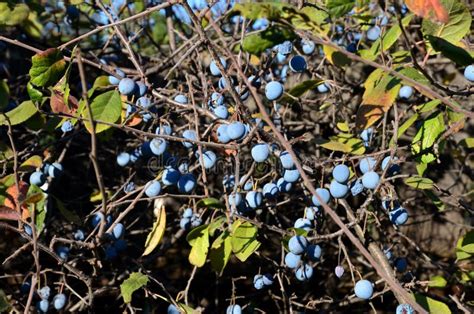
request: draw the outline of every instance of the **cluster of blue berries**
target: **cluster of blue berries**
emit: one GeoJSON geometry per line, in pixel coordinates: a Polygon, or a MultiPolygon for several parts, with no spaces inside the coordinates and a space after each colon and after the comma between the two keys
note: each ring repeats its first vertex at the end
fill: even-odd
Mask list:
{"type": "Polygon", "coordinates": [[[40,170],[34,171],[36,172],[31,173],[29,180],[30,184],[35,185],[39,187],[43,187],[47,180],[47,177],[53,178],[57,178],[61,176],[63,173],[63,169],[64,171],[62,164],[61,164],[57,162],[51,163],[53,164],[45,163],[43,164],[40,170]]]}
{"type": "MultiPolygon", "coordinates": [[[[49,310],[50,303],[49,301],[51,290],[50,286],[45,286],[43,287],[37,291],[38,295],[41,300],[37,302],[37,308],[40,313],[47,313],[49,310]]],[[[51,302],[54,308],[54,309],[58,311],[63,309],[65,306],[67,302],[67,298],[65,294],[61,293],[54,295],[52,302],[51,302]]]]}
{"type": "Polygon", "coordinates": [[[194,228],[199,226],[202,224],[202,220],[200,216],[197,213],[193,212],[193,208],[187,208],[183,211],[182,216],[180,220],[180,225],[181,229],[185,230],[189,230],[190,228],[194,228]]]}
{"type": "Polygon", "coordinates": [[[285,256],[285,265],[295,271],[295,277],[300,281],[308,281],[312,277],[313,273],[313,268],[309,262],[315,262],[319,260],[322,254],[322,250],[320,246],[313,244],[309,244],[308,240],[304,236],[296,235],[291,237],[288,243],[288,247],[289,251],[285,256]],[[305,257],[308,261],[303,261],[305,257]]]}
{"type": "Polygon", "coordinates": [[[266,287],[268,287],[272,285],[273,283],[273,276],[270,274],[258,274],[254,276],[253,282],[255,289],[260,290],[266,287]]]}

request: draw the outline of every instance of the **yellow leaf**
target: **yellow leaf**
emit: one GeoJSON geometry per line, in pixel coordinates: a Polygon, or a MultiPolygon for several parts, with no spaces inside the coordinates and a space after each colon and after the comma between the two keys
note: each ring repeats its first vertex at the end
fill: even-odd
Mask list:
{"type": "Polygon", "coordinates": [[[323,48],[324,53],[329,62],[334,65],[342,67],[343,66],[348,65],[352,62],[351,61],[348,57],[339,51],[330,46],[324,45],[323,48]]]}
{"type": "Polygon", "coordinates": [[[29,172],[30,171],[35,171],[36,169],[41,167],[42,163],[42,158],[40,157],[41,156],[35,155],[29,158],[24,162],[21,164],[18,170],[21,171],[29,172]]]}
{"type": "Polygon", "coordinates": [[[338,122],[340,123],[336,123],[338,124],[336,125],[338,129],[344,132],[349,132],[349,126],[347,122],[338,122]]]}
{"type": "Polygon", "coordinates": [[[166,225],[166,215],[165,208],[163,205],[161,208],[154,224],[152,230],[148,235],[145,244],[145,250],[143,254],[141,255],[144,256],[150,254],[158,245],[163,237],[166,225]]]}

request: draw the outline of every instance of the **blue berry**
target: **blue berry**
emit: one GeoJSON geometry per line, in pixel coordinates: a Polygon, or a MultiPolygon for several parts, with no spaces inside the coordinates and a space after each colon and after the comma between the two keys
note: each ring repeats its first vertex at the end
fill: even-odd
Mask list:
{"type": "Polygon", "coordinates": [[[283,93],[284,89],[282,84],[276,81],[272,81],[268,83],[265,88],[265,94],[267,99],[271,101],[275,100],[281,97],[283,93]]]}
{"type": "Polygon", "coordinates": [[[174,101],[179,103],[182,104],[187,104],[188,102],[188,98],[184,95],[180,94],[174,97],[174,101]]]}
{"type": "Polygon", "coordinates": [[[332,180],[331,184],[330,185],[330,194],[335,198],[344,198],[347,194],[349,190],[348,186],[346,184],[342,184],[336,181],[337,180],[332,180]]]}
{"type": "Polygon", "coordinates": [[[370,171],[374,171],[375,169],[376,161],[374,158],[370,157],[366,157],[362,159],[361,160],[359,164],[359,168],[362,173],[363,174],[364,174],[370,171]]]}
{"type": "Polygon", "coordinates": [[[224,144],[225,144],[231,141],[231,139],[228,134],[227,131],[227,125],[223,124],[217,128],[217,135],[218,141],[224,144]]]}
{"type": "Polygon", "coordinates": [[[284,151],[280,154],[279,158],[283,168],[287,169],[291,169],[294,168],[295,165],[293,160],[289,152],[285,151],[284,151]]]}
{"type": "Polygon", "coordinates": [[[118,77],[120,77],[120,79],[116,77],[111,75],[108,77],[109,83],[113,85],[117,85],[119,84],[121,79],[125,77],[125,73],[121,70],[120,69],[116,69],[115,71],[118,77]]]}
{"type": "Polygon", "coordinates": [[[85,237],[85,234],[83,230],[79,229],[74,233],[74,239],[77,241],[84,241],[85,237]]]}
{"type": "Polygon", "coordinates": [[[314,220],[318,219],[321,215],[321,211],[318,207],[314,206],[310,206],[305,208],[305,214],[306,218],[310,220],[314,220]]]}
{"type": "Polygon", "coordinates": [[[58,311],[64,308],[67,300],[66,295],[61,293],[54,296],[53,301],[53,307],[58,311]]]}
{"type": "Polygon", "coordinates": [[[268,157],[270,152],[268,144],[262,143],[258,144],[256,144],[251,150],[251,155],[253,159],[257,162],[263,162],[268,159],[268,157]]]}
{"type": "Polygon", "coordinates": [[[294,228],[301,229],[302,229],[306,231],[310,231],[312,227],[312,224],[310,220],[306,218],[299,218],[295,221],[294,226],[294,228]]]}
{"type": "Polygon", "coordinates": [[[220,106],[215,107],[214,112],[217,117],[221,119],[227,119],[229,115],[229,113],[227,107],[223,105],[218,105],[220,106]]]}
{"type": "MultiPolygon", "coordinates": [[[[219,69],[217,65],[215,60],[212,60],[210,64],[210,71],[213,76],[221,76],[222,74],[219,69]]],[[[228,68],[227,67],[227,64],[224,58],[220,57],[220,61],[224,69],[228,68]]]]}
{"type": "Polygon", "coordinates": [[[253,75],[249,77],[248,80],[251,84],[253,86],[258,89],[259,88],[261,87],[261,79],[253,75]]]}
{"type": "Polygon", "coordinates": [[[359,194],[363,191],[364,187],[364,186],[361,179],[358,179],[352,182],[350,187],[351,193],[354,197],[355,196],[359,194]]]}
{"type": "Polygon", "coordinates": [[[197,227],[201,225],[202,224],[202,220],[197,214],[193,214],[193,216],[191,218],[191,226],[193,227],[197,227]]]}
{"type": "Polygon", "coordinates": [[[284,180],[290,183],[292,183],[296,182],[300,178],[300,174],[298,170],[296,169],[286,169],[284,172],[284,177],[283,175],[284,180]]]}
{"type": "Polygon", "coordinates": [[[399,97],[403,99],[408,99],[412,96],[413,92],[413,88],[410,86],[406,85],[406,86],[401,87],[399,91],[399,97]]]}
{"type": "Polygon", "coordinates": [[[298,255],[291,252],[288,252],[285,256],[285,265],[290,268],[293,269],[297,268],[299,265],[301,261],[301,255],[298,255]]]}
{"type": "Polygon", "coordinates": [[[134,182],[131,182],[127,183],[124,187],[124,189],[123,189],[125,193],[130,193],[134,191],[136,187],[134,182]]]}
{"type": "Polygon", "coordinates": [[[396,314],[415,314],[415,311],[411,305],[407,304],[399,304],[396,309],[396,314]]]}
{"type": "Polygon", "coordinates": [[[170,126],[165,124],[166,125],[159,126],[156,128],[155,133],[155,134],[160,135],[160,134],[165,135],[171,135],[172,131],[171,127],[170,126]]]}
{"type": "Polygon", "coordinates": [[[49,307],[49,303],[48,300],[42,299],[44,300],[39,301],[37,305],[37,309],[38,308],[40,313],[44,313],[48,312],[49,307]]]}
{"type": "Polygon", "coordinates": [[[380,179],[379,175],[375,172],[374,171],[370,171],[366,173],[365,173],[362,178],[362,184],[363,184],[365,188],[371,189],[375,189],[378,186],[380,179]]]}
{"type": "Polygon", "coordinates": [[[162,174],[162,178],[161,179],[163,184],[167,186],[169,186],[173,185],[177,183],[181,175],[180,172],[172,167],[168,167],[166,168],[165,168],[162,174]]]}
{"type": "Polygon", "coordinates": [[[291,42],[290,41],[286,41],[276,46],[277,52],[283,55],[287,55],[291,53],[293,46],[291,42]]]}
{"type": "Polygon", "coordinates": [[[317,85],[317,89],[319,93],[327,93],[329,90],[329,85],[325,83],[324,83],[317,85]]]}
{"type": "Polygon", "coordinates": [[[243,137],[245,134],[245,127],[242,123],[237,121],[227,125],[226,132],[229,138],[233,140],[239,139],[243,137]]]}
{"type": "Polygon", "coordinates": [[[63,167],[60,163],[54,162],[56,163],[51,164],[48,169],[48,173],[50,177],[54,178],[58,178],[63,172],[63,167]]]}
{"type": "MultiPolygon", "coordinates": [[[[203,154],[202,158],[203,164],[205,169],[209,169],[213,167],[215,164],[217,160],[217,158],[216,154],[212,151],[208,150],[209,151],[204,151],[203,154]]],[[[199,152],[197,152],[197,156],[199,159],[199,152]]]]}
{"type": "Polygon", "coordinates": [[[272,198],[276,197],[279,191],[279,190],[276,184],[271,182],[272,183],[268,183],[263,186],[263,195],[267,198],[272,198]]]}
{"type": "Polygon", "coordinates": [[[232,206],[238,207],[242,201],[242,197],[240,193],[234,193],[228,196],[229,205],[232,206]]]}
{"type": "Polygon", "coordinates": [[[149,146],[151,151],[154,155],[159,156],[163,154],[167,149],[168,143],[167,141],[161,138],[155,138],[153,139],[152,139],[149,146]]]}
{"type": "Polygon", "coordinates": [[[290,251],[291,252],[295,254],[301,254],[305,251],[307,246],[308,246],[308,242],[306,238],[302,236],[301,236],[296,235],[291,237],[288,243],[288,247],[290,251]]]}
{"type": "Polygon", "coordinates": [[[312,277],[313,273],[313,268],[308,264],[303,264],[297,269],[295,273],[296,277],[299,281],[306,281],[310,279],[312,277]]]}
{"type": "Polygon", "coordinates": [[[105,247],[105,256],[107,260],[112,260],[116,258],[117,258],[118,254],[117,250],[114,245],[109,245],[105,247]]]}
{"type": "Polygon", "coordinates": [[[178,167],[179,172],[185,174],[183,173],[188,173],[189,171],[189,166],[188,162],[182,162],[178,167]]]}
{"type": "Polygon", "coordinates": [[[254,276],[253,284],[254,284],[255,289],[260,290],[264,288],[265,286],[263,279],[263,275],[258,274],[254,276]]]}
{"type": "Polygon", "coordinates": [[[193,215],[193,209],[191,208],[186,208],[183,212],[182,217],[185,218],[191,218],[193,215]]]}
{"type": "Polygon", "coordinates": [[[131,95],[135,90],[136,86],[135,81],[129,78],[122,78],[118,86],[118,88],[119,92],[123,95],[131,95]]]}
{"type": "Polygon", "coordinates": [[[319,260],[322,254],[322,250],[320,246],[318,245],[312,244],[307,247],[306,251],[308,258],[312,260],[312,261],[316,261],[319,260]]]}
{"type": "Polygon", "coordinates": [[[470,65],[466,67],[464,71],[464,77],[468,80],[472,82],[474,82],[474,65],[470,65]]]}
{"type": "Polygon", "coordinates": [[[399,272],[404,272],[406,271],[408,267],[408,263],[407,259],[402,257],[403,258],[397,258],[394,263],[395,265],[396,270],[399,272]]]}
{"type": "Polygon", "coordinates": [[[191,218],[185,217],[184,217],[180,219],[180,228],[184,230],[186,230],[190,228],[191,224],[191,218]]]}
{"type": "MultiPolygon", "coordinates": [[[[195,131],[193,130],[185,130],[182,135],[185,139],[196,141],[197,139],[197,135],[195,131]]],[[[183,142],[183,145],[187,148],[192,148],[194,144],[190,142],[183,142]]]]}
{"type": "MultiPolygon", "coordinates": [[[[316,194],[326,203],[328,203],[330,199],[330,193],[327,189],[323,188],[319,188],[317,189],[316,190],[316,194]]],[[[315,206],[322,206],[322,205],[315,195],[312,196],[312,201],[315,206]]]]}
{"type": "Polygon", "coordinates": [[[344,268],[341,266],[339,265],[335,267],[335,275],[339,278],[341,278],[344,273],[344,268]]]}
{"type": "Polygon", "coordinates": [[[332,174],[335,180],[340,183],[346,183],[350,176],[350,168],[345,165],[341,164],[339,165],[338,165],[333,169],[332,174]]]}
{"type": "Polygon", "coordinates": [[[115,249],[119,252],[124,251],[127,249],[127,241],[126,241],[122,239],[117,239],[114,243],[114,245],[115,249]]]}
{"type": "Polygon", "coordinates": [[[314,42],[307,39],[303,39],[301,42],[301,46],[303,53],[307,55],[311,55],[314,51],[316,46],[314,42]]]}
{"type": "Polygon", "coordinates": [[[56,252],[60,259],[65,260],[67,260],[69,253],[70,249],[68,248],[70,247],[60,246],[56,249],[56,252]]]}
{"type": "Polygon", "coordinates": [[[115,239],[120,239],[123,235],[125,231],[125,228],[123,224],[121,223],[117,223],[114,227],[112,233],[115,239]]]}
{"type": "Polygon", "coordinates": [[[145,96],[138,98],[136,102],[136,106],[144,109],[148,109],[152,104],[151,99],[145,96]]]}
{"type": "Polygon", "coordinates": [[[363,299],[367,300],[371,298],[373,294],[373,286],[371,282],[367,280],[360,280],[356,283],[355,288],[355,295],[360,298],[363,299]]]}
{"type": "Polygon", "coordinates": [[[239,184],[242,186],[243,184],[243,190],[248,191],[249,191],[253,189],[253,183],[252,179],[246,179],[244,184],[244,181],[245,177],[242,177],[239,184]]]}
{"type": "Polygon", "coordinates": [[[267,286],[269,286],[273,284],[273,277],[272,275],[267,273],[263,275],[263,283],[267,286]]]}
{"type": "Polygon", "coordinates": [[[240,305],[234,304],[236,305],[229,305],[226,310],[226,314],[242,314],[242,310],[240,305]]]}
{"type": "Polygon", "coordinates": [[[101,221],[105,219],[104,215],[100,212],[98,212],[92,217],[91,222],[91,224],[93,228],[94,228],[101,223],[101,221]]]}
{"type": "Polygon", "coordinates": [[[246,194],[246,200],[249,207],[253,208],[257,208],[261,205],[263,200],[263,196],[261,192],[255,191],[251,191],[246,194]]]}
{"type": "Polygon", "coordinates": [[[292,183],[288,182],[283,178],[279,178],[277,181],[277,186],[279,191],[282,192],[288,192],[290,191],[292,187],[292,183]]]}
{"type": "Polygon", "coordinates": [[[223,178],[222,185],[227,189],[232,189],[235,185],[235,179],[234,175],[225,175],[223,178]]]}
{"type": "Polygon", "coordinates": [[[306,70],[307,66],[307,64],[305,58],[302,56],[297,55],[295,56],[294,56],[290,59],[289,64],[290,69],[294,72],[303,72],[306,70]]]}
{"type": "Polygon", "coordinates": [[[74,127],[71,121],[70,120],[66,120],[61,126],[61,129],[63,133],[67,133],[73,130],[74,128],[74,127]]]}
{"type": "Polygon", "coordinates": [[[29,293],[31,289],[31,281],[29,280],[27,281],[25,281],[20,287],[20,292],[26,295],[29,294],[29,293]]]}
{"type": "Polygon", "coordinates": [[[371,140],[374,130],[373,128],[368,128],[363,130],[360,135],[361,139],[365,142],[369,142],[371,140]]]}
{"type": "Polygon", "coordinates": [[[181,176],[177,184],[178,188],[181,193],[189,193],[193,191],[196,185],[196,181],[195,176],[189,173],[181,176]]]}
{"type": "Polygon", "coordinates": [[[119,154],[118,153],[116,160],[118,165],[122,167],[125,167],[130,161],[130,154],[127,153],[127,152],[123,152],[119,154]]]}
{"type": "Polygon", "coordinates": [[[136,82],[137,88],[137,92],[139,97],[143,97],[146,94],[147,90],[147,86],[142,82],[136,82]]]}
{"type": "Polygon", "coordinates": [[[149,197],[155,197],[159,195],[161,191],[161,185],[158,181],[154,180],[153,180],[149,182],[145,188],[145,194],[149,197]]]}
{"type": "Polygon", "coordinates": [[[42,186],[46,181],[46,179],[42,171],[34,171],[30,176],[29,180],[30,184],[38,186],[42,186]]]}
{"type": "Polygon", "coordinates": [[[177,309],[175,305],[171,304],[170,304],[167,309],[167,314],[179,314],[181,313],[179,309],[178,308],[177,309]]]}
{"type": "Polygon", "coordinates": [[[211,95],[211,103],[215,106],[220,106],[224,104],[224,97],[221,93],[215,92],[214,91],[211,95]]]}
{"type": "Polygon", "coordinates": [[[398,226],[405,224],[408,219],[408,213],[406,209],[402,207],[399,207],[389,212],[390,221],[394,224],[398,226]]]}
{"type": "Polygon", "coordinates": [[[50,296],[51,288],[49,286],[45,286],[38,290],[38,294],[42,300],[48,300],[50,296]]]}
{"type": "Polygon", "coordinates": [[[374,41],[378,39],[380,37],[381,33],[381,28],[378,26],[372,26],[367,32],[367,37],[370,41],[374,41]]]}

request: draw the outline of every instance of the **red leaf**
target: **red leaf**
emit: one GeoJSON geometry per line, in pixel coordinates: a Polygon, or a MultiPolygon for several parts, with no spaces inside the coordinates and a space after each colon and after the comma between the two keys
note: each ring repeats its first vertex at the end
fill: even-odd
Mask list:
{"type": "Polygon", "coordinates": [[[425,17],[429,19],[436,20],[443,23],[447,23],[449,20],[449,15],[445,7],[442,5],[440,0],[406,0],[405,2],[407,6],[412,12],[421,17],[425,17]]]}
{"type": "Polygon", "coordinates": [[[8,207],[0,206],[0,220],[13,220],[17,221],[20,220],[20,214],[15,210],[8,207]]]}

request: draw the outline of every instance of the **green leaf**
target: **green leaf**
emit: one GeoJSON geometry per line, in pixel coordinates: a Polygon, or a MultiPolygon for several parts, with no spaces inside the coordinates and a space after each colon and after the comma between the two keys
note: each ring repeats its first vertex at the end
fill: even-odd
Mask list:
{"type": "MultiPolygon", "coordinates": [[[[426,85],[430,85],[430,83],[428,79],[420,72],[416,69],[411,67],[404,67],[406,68],[397,69],[398,72],[416,81],[421,84],[426,85]]],[[[408,85],[413,85],[407,82],[403,82],[403,84],[408,85]]]]}
{"type": "Polygon", "coordinates": [[[27,84],[27,91],[29,96],[32,101],[37,102],[41,102],[43,97],[43,93],[32,85],[29,81],[27,84]]]}
{"type": "Polygon", "coordinates": [[[256,239],[257,234],[258,230],[256,226],[253,225],[249,222],[235,221],[232,227],[232,250],[235,254],[242,253],[248,250],[253,244],[256,239]]]}
{"type": "Polygon", "coordinates": [[[0,289],[0,313],[10,312],[11,306],[6,295],[4,291],[0,289]]]}
{"type": "Polygon", "coordinates": [[[191,231],[188,235],[187,239],[192,247],[188,259],[191,264],[198,267],[202,267],[205,263],[209,249],[209,230],[207,224],[204,229],[199,227],[192,230],[195,231],[192,236],[192,240],[190,237],[191,231]],[[194,230],[198,229],[198,231],[194,230]]]}
{"type": "Polygon", "coordinates": [[[446,287],[447,283],[447,280],[442,276],[434,276],[430,278],[429,287],[443,288],[446,287]]]}
{"type": "Polygon", "coordinates": [[[123,298],[125,303],[130,303],[132,299],[132,295],[133,293],[147,284],[149,280],[148,276],[139,272],[134,272],[130,274],[129,278],[124,281],[120,286],[121,294],[123,298]]]}
{"type": "Polygon", "coordinates": [[[333,151],[338,151],[342,152],[347,153],[350,151],[350,148],[346,145],[345,144],[335,140],[329,140],[319,139],[318,141],[317,139],[317,144],[326,149],[333,151]]]}
{"type": "Polygon", "coordinates": [[[25,172],[32,172],[34,171],[42,165],[43,161],[40,155],[33,155],[23,162],[21,164],[18,168],[18,171],[25,172]]]}
{"type": "Polygon", "coordinates": [[[76,213],[72,211],[67,209],[62,201],[57,198],[54,198],[56,202],[57,206],[58,209],[62,216],[68,221],[79,225],[83,223],[81,219],[76,213]]]}
{"type": "Polygon", "coordinates": [[[438,210],[443,211],[445,210],[445,205],[442,201],[434,192],[430,190],[426,190],[425,193],[430,199],[433,203],[438,209],[438,210]]]}
{"type": "Polygon", "coordinates": [[[277,20],[281,17],[282,13],[282,9],[285,7],[291,7],[291,6],[276,2],[264,2],[260,3],[252,2],[246,3],[236,3],[230,15],[237,15],[239,14],[245,18],[253,20],[261,18],[265,18],[271,21],[277,20]]]}
{"type": "Polygon", "coordinates": [[[148,235],[145,244],[145,250],[142,256],[148,255],[157,247],[161,240],[164,234],[166,226],[166,213],[165,208],[166,207],[162,206],[159,211],[159,215],[158,215],[151,231],[148,235]]]}
{"type": "Polygon", "coordinates": [[[354,8],[355,4],[355,0],[326,0],[326,6],[329,11],[330,15],[334,18],[338,18],[343,16],[354,8]]]}
{"type": "Polygon", "coordinates": [[[417,158],[422,160],[425,164],[435,160],[434,155],[429,151],[439,137],[445,129],[445,125],[442,112],[435,112],[424,120],[412,141],[412,153],[416,155],[423,154],[417,158]]]}
{"type": "MultiPolygon", "coordinates": [[[[369,49],[360,50],[359,53],[364,58],[372,61],[376,59],[381,52],[387,51],[395,44],[402,33],[401,27],[397,23],[393,26],[379,38],[375,41],[369,49]]],[[[413,17],[413,14],[409,14],[402,19],[402,23],[404,27],[408,26],[411,21],[413,17]]]]}
{"type": "Polygon", "coordinates": [[[458,249],[470,254],[474,254],[474,231],[471,231],[459,239],[457,245],[457,249],[458,249]]]}
{"type": "Polygon", "coordinates": [[[219,235],[215,240],[212,245],[209,253],[209,257],[211,262],[211,267],[221,275],[230,257],[232,250],[232,246],[230,234],[226,231],[219,235]]]}
{"type": "Polygon", "coordinates": [[[33,212],[35,213],[34,220],[36,227],[39,233],[43,229],[47,211],[46,212],[45,203],[46,199],[45,198],[44,193],[38,186],[34,185],[30,185],[27,194],[25,202],[28,205],[28,209],[31,217],[33,217],[33,212]]]}
{"type": "Polygon", "coordinates": [[[29,72],[30,76],[30,82],[36,86],[45,87],[51,86],[56,84],[63,75],[65,71],[66,63],[60,50],[53,48],[51,48],[37,54],[32,57],[32,66],[29,72]]]}
{"type": "Polygon", "coordinates": [[[13,26],[18,25],[27,19],[30,12],[29,8],[26,4],[22,3],[17,4],[12,6],[7,2],[0,2],[0,26],[13,26]]]}
{"type": "Polygon", "coordinates": [[[431,111],[437,108],[438,105],[441,104],[441,101],[437,99],[435,99],[421,105],[416,108],[419,113],[423,113],[431,111]]]}
{"type": "Polygon", "coordinates": [[[467,138],[463,139],[458,143],[464,146],[469,149],[470,149],[474,148],[474,138],[472,137],[467,138]]]}
{"type": "Polygon", "coordinates": [[[469,10],[463,2],[458,0],[441,0],[441,2],[448,12],[449,16],[449,20],[448,23],[439,24],[429,20],[430,19],[423,19],[422,26],[422,31],[425,36],[430,35],[438,37],[454,44],[458,43],[465,35],[469,33],[472,20],[471,14],[469,10]]]}
{"type": "MultiPolygon", "coordinates": [[[[111,123],[115,123],[120,119],[122,107],[121,99],[119,94],[116,90],[112,90],[99,95],[93,99],[92,103],[90,104],[93,118],[95,120],[111,123]]],[[[89,120],[89,115],[88,110],[83,110],[82,115],[84,119],[84,124],[86,128],[89,132],[92,132],[91,122],[90,124],[89,120]]],[[[110,126],[105,124],[97,123],[96,126],[96,133],[102,132],[110,128],[110,126]]]]}
{"type": "Polygon", "coordinates": [[[214,208],[221,209],[225,209],[225,205],[221,203],[218,199],[212,198],[204,198],[206,199],[202,199],[196,204],[197,206],[198,207],[214,208]]]}
{"type": "Polygon", "coordinates": [[[0,125],[7,125],[9,124],[13,125],[17,125],[22,123],[27,120],[34,115],[37,111],[36,107],[32,101],[24,101],[18,106],[12,110],[4,114],[0,113],[0,125]]]}
{"type": "MultiPolygon", "coordinates": [[[[418,119],[419,115],[420,114],[416,113],[412,115],[411,115],[409,119],[408,119],[398,128],[397,135],[397,139],[399,139],[415,122],[418,119]]],[[[394,143],[394,138],[392,138],[390,142],[391,147],[394,143]]]]}
{"type": "Polygon", "coordinates": [[[250,241],[242,250],[236,253],[235,252],[235,256],[242,262],[245,262],[253,253],[257,251],[261,244],[259,241],[254,239],[255,240],[250,241]]]}
{"type": "Polygon", "coordinates": [[[427,37],[432,47],[436,52],[440,52],[442,55],[451,60],[457,64],[461,66],[467,66],[474,63],[474,59],[467,51],[460,47],[451,43],[444,39],[439,37],[428,35],[427,37]]]}
{"type": "Polygon", "coordinates": [[[261,32],[256,33],[245,37],[242,44],[242,48],[243,50],[252,54],[259,55],[265,50],[283,42],[287,40],[292,40],[295,38],[295,34],[287,27],[279,26],[271,26],[261,32]]]}
{"type": "Polygon", "coordinates": [[[323,49],[324,54],[329,62],[334,65],[341,67],[348,65],[352,62],[351,61],[346,55],[332,47],[324,44],[323,49]]]}
{"type": "Polygon", "coordinates": [[[109,81],[108,76],[98,76],[95,80],[92,87],[88,91],[88,97],[91,98],[97,90],[100,90],[109,87],[110,85],[109,81]]]}
{"type": "MultiPolygon", "coordinates": [[[[319,85],[323,83],[323,81],[319,80],[307,80],[291,88],[288,92],[288,94],[296,98],[300,97],[301,96],[308,91],[315,89],[319,85]]],[[[293,98],[287,95],[284,95],[281,100],[282,103],[289,102],[293,102],[293,98]]]]}
{"type": "Polygon", "coordinates": [[[8,85],[6,80],[0,80],[0,111],[2,111],[7,107],[9,100],[9,94],[10,94],[8,85]]]}
{"type": "Polygon", "coordinates": [[[412,187],[419,189],[429,189],[433,188],[433,186],[434,182],[430,179],[418,176],[415,176],[407,178],[404,181],[404,183],[412,187]]]}
{"type": "Polygon", "coordinates": [[[444,303],[433,299],[428,297],[421,294],[416,293],[412,295],[415,297],[415,301],[430,313],[443,314],[451,314],[451,311],[448,306],[444,303]]]}

